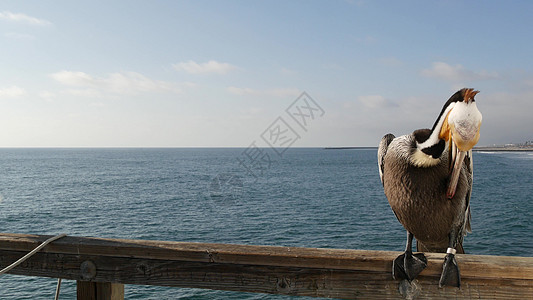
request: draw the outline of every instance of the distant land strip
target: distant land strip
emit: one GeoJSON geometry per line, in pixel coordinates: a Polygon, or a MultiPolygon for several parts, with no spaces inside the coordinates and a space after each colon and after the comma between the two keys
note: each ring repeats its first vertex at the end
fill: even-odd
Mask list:
{"type": "Polygon", "coordinates": [[[355,149],[377,149],[377,147],[326,147],[323,149],[328,150],[338,150],[355,149]]]}
{"type": "Polygon", "coordinates": [[[492,151],[496,152],[498,151],[502,152],[507,151],[533,151],[533,146],[481,146],[479,147],[475,147],[474,146],[473,151],[492,151]]]}
{"type": "MultiPolygon", "coordinates": [[[[478,146],[480,147],[475,147],[471,150],[476,151],[484,151],[499,152],[503,152],[507,151],[509,152],[520,151],[529,151],[533,152],[533,146],[478,146]]],[[[353,147],[347,146],[349,147],[326,147],[323,149],[328,150],[342,150],[357,149],[361,150],[370,149],[377,149],[377,147],[353,147]]]]}

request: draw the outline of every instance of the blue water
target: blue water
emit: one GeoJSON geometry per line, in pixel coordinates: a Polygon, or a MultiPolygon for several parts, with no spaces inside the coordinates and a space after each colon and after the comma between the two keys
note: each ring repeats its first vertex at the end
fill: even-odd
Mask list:
{"type": "MultiPolygon", "coordinates": [[[[56,235],[60,233],[80,236],[181,241],[380,250],[403,250],[405,233],[387,204],[378,175],[375,149],[329,150],[314,148],[291,148],[280,156],[270,149],[197,149],[0,149],[0,232],[56,235]]],[[[471,202],[473,233],[466,236],[464,246],[467,253],[500,255],[533,256],[533,152],[516,153],[510,152],[478,153],[474,154],[474,188],[471,202]]],[[[126,285],[126,299],[289,299],[282,296],[189,289],[126,285]]],[[[5,275],[0,278],[0,299],[53,299],[56,279],[5,275]]],[[[63,281],[60,299],[74,299],[76,291],[75,281],[63,281]]]]}

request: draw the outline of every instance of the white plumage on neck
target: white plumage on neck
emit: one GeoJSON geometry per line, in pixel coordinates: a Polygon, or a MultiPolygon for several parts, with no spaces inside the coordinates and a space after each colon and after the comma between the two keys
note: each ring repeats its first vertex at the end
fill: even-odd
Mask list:
{"type": "Polygon", "coordinates": [[[429,167],[437,165],[440,161],[440,158],[434,158],[430,155],[428,155],[421,151],[421,149],[417,148],[412,154],[410,157],[410,161],[414,166],[419,167],[429,167]]]}
{"type": "Polygon", "coordinates": [[[454,108],[455,104],[456,103],[451,103],[439,117],[438,123],[436,125],[433,129],[431,134],[429,138],[425,141],[424,142],[419,144],[417,142],[417,147],[420,151],[421,150],[425,148],[428,148],[436,144],[440,141],[439,135],[441,131],[441,129],[448,114],[454,108]]]}

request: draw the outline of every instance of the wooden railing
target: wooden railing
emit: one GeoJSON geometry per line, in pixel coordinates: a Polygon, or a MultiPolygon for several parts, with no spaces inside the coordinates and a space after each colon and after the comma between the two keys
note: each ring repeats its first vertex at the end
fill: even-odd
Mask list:
{"type": "MultiPolygon", "coordinates": [[[[39,252],[9,272],[11,274],[69,279],[77,281],[78,299],[124,299],[124,284],[152,285],[306,296],[353,299],[451,298],[502,299],[530,299],[533,295],[533,257],[515,257],[472,255],[457,255],[462,281],[461,288],[448,287],[438,288],[444,254],[426,253],[428,266],[413,283],[393,280],[391,274],[392,261],[400,252],[240,245],[137,240],[109,239],[66,236],[47,245],[39,252]]],[[[0,269],[4,268],[46,240],[49,236],[0,233],[0,269]]]]}

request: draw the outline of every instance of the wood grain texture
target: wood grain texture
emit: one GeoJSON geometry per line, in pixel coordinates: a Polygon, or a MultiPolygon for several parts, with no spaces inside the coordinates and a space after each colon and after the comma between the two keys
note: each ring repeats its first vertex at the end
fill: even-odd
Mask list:
{"type": "Polygon", "coordinates": [[[103,282],[99,282],[77,281],[77,300],[124,300],[124,285],[115,283],[103,282]]]}
{"type": "MultiPolygon", "coordinates": [[[[401,252],[260,246],[108,239],[77,237],[66,237],[52,243],[27,261],[11,271],[12,274],[61,278],[84,281],[200,288],[293,295],[353,299],[381,298],[386,299],[401,299],[407,297],[422,298],[438,298],[524,299],[533,295],[533,258],[471,255],[456,255],[462,277],[462,288],[438,288],[444,254],[427,253],[428,266],[413,284],[393,280],[391,276],[392,261],[401,252]],[[94,263],[96,270],[94,274],[87,270],[88,262],[94,263]]],[[[8,234],[0,234],[0,268],[5,267],[48,238],[47,236],[8,234]]]]}

